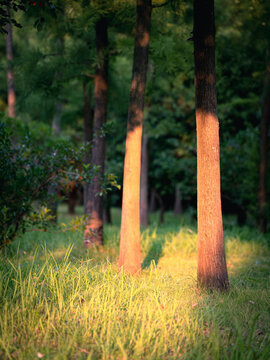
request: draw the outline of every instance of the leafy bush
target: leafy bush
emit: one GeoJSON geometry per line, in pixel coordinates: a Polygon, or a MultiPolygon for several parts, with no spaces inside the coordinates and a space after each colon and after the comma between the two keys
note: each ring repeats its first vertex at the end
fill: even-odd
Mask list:
{"type": "MultiPolygon", "coordinates": [[[[35,224],[36,225],[48,226],[49,221],[52,217],[49,211],[45,207],[38,213],[34,205],[38,202],[39,208],[45,205],[49,198],[48,189],[49,185],[59,186],[59,184],[65,185],[72,181],[87,182],[91,182],[92,177],[98,175],[99,171],[98,167],[93,167],[83,164],[84,152],[89,150],[88,146],[76,148],[70,141],[52,136],[49,129],[37,130],[33,124],[33,132],[28,126],[21,124],[17,124],[13,118],[15,124],[11,125],[7,122],[0,122],[0,190],[1,194],[0,201],[0,248],[11,242],[17,235],[24,232],[35,224]]],[[[115,177],[110,173],[105,179],[101,179],[103,192],[106,192],[112,186],[118,186],[115,177]]]]}

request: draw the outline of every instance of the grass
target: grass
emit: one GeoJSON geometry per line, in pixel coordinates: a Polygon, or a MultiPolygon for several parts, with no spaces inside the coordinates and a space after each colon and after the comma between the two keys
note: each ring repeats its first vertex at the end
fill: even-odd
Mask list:
{"type": "MultiPolygon", "coordinates": [[[[187,216],[180,219],[167,212],[164,225],[158,225],[156,216],[152,216],[151,227],[142,231],[143,271],[141,276],[131,277],[117,271],[117,261],[119,246],[119,211],[113,210],[113,224],[105,228],[105,246],[103,251],[82,249],[82,232],[52,234],[35,232],[26,234],[0,254],[0,359],[7,359],[215,359],[270,359],[270,253],[268,239],[249,228],[240,228],[229,222],[225,227],[226,250],[231,289],[225,294],[201,292],[196,288],[196,247],[197,237],[195,224],[191,223],[187,216]]],[[[69,218],[61,207],[60,221],[68,222],[69,218]]]]}

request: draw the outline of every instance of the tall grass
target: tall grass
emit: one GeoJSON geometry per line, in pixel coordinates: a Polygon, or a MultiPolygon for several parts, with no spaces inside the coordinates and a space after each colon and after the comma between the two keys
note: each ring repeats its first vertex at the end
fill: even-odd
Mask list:
{"type": "Polygon", "coordinates": [[[257,234],[255,230],[235,227],[225,230],[228,267],[232,289],[226,294],[201,292],[196,288],[196,247],[197,237],[195,225],[166,214],[167,223],[160,226],[153,217],[151,227],[142,232],[143,271],[141,276],[131,277],[117,271],[117,260],[119,244],[119,213],[112,214],[115,225],[105,227],[106,244],[103,252],[82,249],[82,232],[60,234],[34,233],[26,234],[8,249],[2,252],[0,266],[0,359],[215,359],[270,359],[270,260],[267,239],[257,234]]]}

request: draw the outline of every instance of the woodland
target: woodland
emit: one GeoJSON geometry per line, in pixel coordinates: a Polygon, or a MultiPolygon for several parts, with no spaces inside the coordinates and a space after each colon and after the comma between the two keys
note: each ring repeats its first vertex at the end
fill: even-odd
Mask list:
{"type": "Polygon", "coordinates": [[[49,1],[3,0],[0,4],[0,317],[0,359],[270,359],[270,250],[269,165],[270,75],[270,3],[265,0],[55,0],[49,1]]]}

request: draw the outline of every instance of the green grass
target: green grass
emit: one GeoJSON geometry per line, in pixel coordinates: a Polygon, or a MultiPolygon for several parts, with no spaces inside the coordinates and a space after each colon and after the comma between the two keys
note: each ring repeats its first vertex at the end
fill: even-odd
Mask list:
{"type": "MultiPolygon", "coordinates": [[[[200,292],[196,286],[196,226],[190,222],[187,216],[180,219],[169,213],[165,214],[165,225],[157,225],[157,215],[153,215],[150,228],[142,231],[143,270],[141,276],[131,277],[117,271],[120,213],[114,208],[112,225],[105,227],[105,246],[103,251],[82,249],[82,233],[78,231],[73,233],[27,233],[0,254],[0,359],[208,359],[270,359],[270,253],[268,239],[249,228],[239,228],[229,222],[225,229],[227,259],[231,288],[227,294],[200,292]]],[[[61,207],[60,220],[68,222],[69,218],[61,207]]]]}

